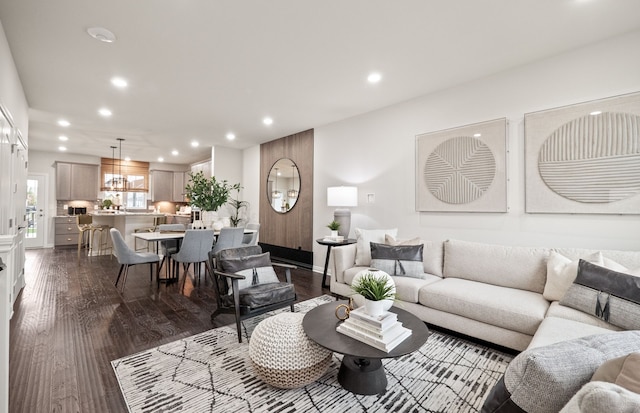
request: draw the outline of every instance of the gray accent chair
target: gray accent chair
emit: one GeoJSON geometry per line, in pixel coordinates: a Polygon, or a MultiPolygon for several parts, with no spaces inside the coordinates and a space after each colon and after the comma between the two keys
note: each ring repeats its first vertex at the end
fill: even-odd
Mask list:
{"type": "Polygon", "coordinates": [[[258,236],[260,227],[260,223],[250,223],[246,225],[246,229],[252,230],[256,230],[255,231],[254,233],[246,234],[243,235],[242,245],[245,246],[257,245],[258,236]]]}
{"type": "Polygon", "coordinates": [[[173,268],[175,277],[179,279],[179,264],[183,264],[183,268],[185,275],[183,282],[182,290],[186,282],[187,273],[190,265],[194,264],[194,278],[197,274],[199,279],[200,272],[200,264],[203,263],[208,267],[208,253],[212,250],[212,246],[214,241],[214,230],[196,230],[193,229],[185,231],[185,235],[182,241],[179,251],[171,256],[174,263],[173,268]]]}
{"type": "Polygon", "coordinates": [[[160,265],[160,258],[158,254],[147,252],[137,252],[130,248],[126,243],[118,229],[114,228],[110,228],[110,234],[112,241],[114,253],[116,255],[120,268],[115,285],[117,288],[121,275],[123,275],[123,282],[121,288],[123,292],[126,281],[129,267],[138,264],[150,264],[150,280],[152,283],[153,277],[153,264],[156,263],[156,275],[158,278],[158,274],[160,265]]]}
{"type": "Polygon", "coordinates": [[[248,261],[262,253],[261,247],[256,245],[221,250],[219,253],[209,252],[209,270],[213,280],[216,294],[217,307],[211,316],[212,323],[219,314],[234,314],[237,328],[238,342],[242,343],[241,321],[261,314],[288,306],[294,312],[294,304],[297,298],[294,285],[291,280],[291,270],[298,268],[293,265],[271,262],[271,266],[285,269],[286,282],[269,283],[253,285],[243,289],[239,289],[239,280],[246,280],[244,275],[228,273],[218,270],[224,267],[224,260],[233,260],[244,259],[248,261]],[[217,264],[219,268],[214,267],[214,259],[217,264]]]}

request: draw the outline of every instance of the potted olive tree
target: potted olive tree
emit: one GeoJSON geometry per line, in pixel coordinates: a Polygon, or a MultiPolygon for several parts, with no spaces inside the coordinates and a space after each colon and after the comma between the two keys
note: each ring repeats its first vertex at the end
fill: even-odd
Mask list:
{"type": "Polygon", "coordinates": [[[353,283],[351,287],[353,291],[363,296],[365,300],[365,311],[370,315],[374,317],[382,315],[384,312],[385,300],[395,299],[395,286],[392,280],[384,272],[378,275],[373,272],[368,272],[363,274],[353,283]]]}
{"type": "Polygon", "coordinates": [[[235,184],[229,184],[227,180],[218,181],[215,176],[209,178],[205,177],[203,171],[195,173],[189,173],[190,181],[185,187],[185,195],[189,200],[189,204],[194,207],[199,208],[202,212],[201,219],[207,227],[211,227],[212,223],[215,219],[215,212],[228,201],[231,190],[239,190],[241,187],[239,183],[235,184]]]}

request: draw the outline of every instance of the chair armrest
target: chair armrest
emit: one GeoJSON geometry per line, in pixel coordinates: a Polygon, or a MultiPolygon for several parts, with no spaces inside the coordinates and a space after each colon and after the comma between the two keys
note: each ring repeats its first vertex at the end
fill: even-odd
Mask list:
{"type": "Polygon", "coordinates": [[[221,276],[234,280],[234,279],[239,280],[244,280],[246,277],[242,275],[236,274],[232,274],[219,271],[215,270],[214,273],[221,276]]]}
{"type": "Polygon", "coordinates": [[[348,245],[331,248],[331,250],[333,261],[331,282],[335,282],[344,283],[344,271],[355,266],[356,250],[356,244],[352,244],[348,245]]]}

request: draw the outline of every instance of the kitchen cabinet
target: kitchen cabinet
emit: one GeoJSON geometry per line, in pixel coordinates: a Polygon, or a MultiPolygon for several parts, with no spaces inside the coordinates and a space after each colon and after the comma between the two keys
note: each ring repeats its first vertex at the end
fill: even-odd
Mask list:
{"type": "Polygon", "coordinates": [[[151,197],[153,202],[167,201],[176,202],[184,202],[184,187],[186,183],[185,178],[186,172],[178,172],[155,170],[151,171],[152,181],[152,188],[151,197]]]}
{"type": "Polygon", "coordinates": [[[99,178],[99,170],[98,165],[60,162],[56,162],[56,200],[95,200],[98,198],[99,178]]]}
{"type": "Polygon", "coordinates": [[[77,217],[54,217],[55,227],[55,239],[54,243],[55,247],[67,246],[72,245],[77,245],[79,232],[77,221],[77,217]]]}

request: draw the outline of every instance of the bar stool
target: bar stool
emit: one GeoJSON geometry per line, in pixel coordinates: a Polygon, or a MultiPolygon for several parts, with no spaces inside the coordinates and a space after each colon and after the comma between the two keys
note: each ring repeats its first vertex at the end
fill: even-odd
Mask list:
{"type": "Polygon", "coordinates": [[[85,214],[76,216],[78,231],[79,229],[78,238],[78,257],[80,257],[80,253],[82,248],[86,245],[90,250],[91,246],[91,232],[92,216],[85,214]],[[85,244],[85,233],[87,236],[87,241],[85,244]]]}
{"type": "Polygon", "coordinates": [[[102,255],[103,250],[109,250],[113,251],[113,247],[109,243],[109,231],[111,227],[108,225],[96,225],[90,224],[90,241],[89,254],[91,255],[95,241],[95,235],[96,231],[99,231],[98,246],[98,255],[102,255]]]}

